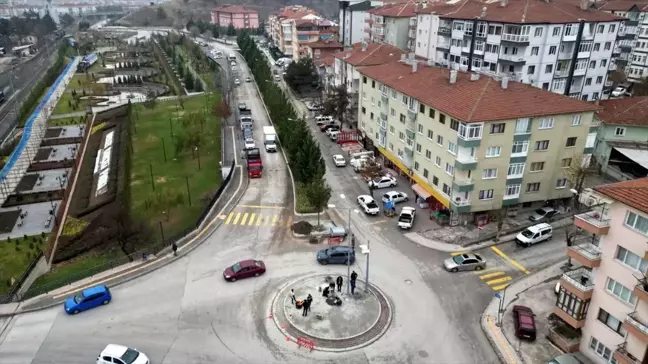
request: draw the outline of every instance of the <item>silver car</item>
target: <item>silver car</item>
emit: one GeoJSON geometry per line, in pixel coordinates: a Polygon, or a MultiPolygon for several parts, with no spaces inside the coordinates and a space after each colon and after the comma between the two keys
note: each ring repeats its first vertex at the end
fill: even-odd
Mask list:
{"type": "Polygon", "coordinates": [[[483,270],[486,266],[486,262],[480,255],[472,253],[462,253],[464,254],[459,254],[445,260],[444,263],[444,268],[448,271],[452,272],[456,272],[462,270],[483,270]]]}

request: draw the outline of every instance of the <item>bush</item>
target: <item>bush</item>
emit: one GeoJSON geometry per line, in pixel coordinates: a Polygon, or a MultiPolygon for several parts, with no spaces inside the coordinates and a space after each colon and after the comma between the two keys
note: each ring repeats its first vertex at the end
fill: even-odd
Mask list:
{"type": "Polygon", "coordinates": [[[71,216],[68,216],[65,222],[63,227],[62,236],[73,237],[78,235],[82,233],[88,225],[87,221],[75,218],[71,216]]]}
{"type": "Polygon", "coordinates": [[[300,222],[294,223],[291,227],[291,229],[294,233],[302,235],[308,235],[313,231],[313,227],[309,222],[305,221],[298,221],[300,222]]]}
{"type": "Polygon", "coordinates": [[[296,197],[295,195],[296,201],[296,211],[300,213],[312,213],[316,212],[314,207],[313,207],[308,199],[308,196],[305,185],[297,181],[295,187],[296,197]]]}

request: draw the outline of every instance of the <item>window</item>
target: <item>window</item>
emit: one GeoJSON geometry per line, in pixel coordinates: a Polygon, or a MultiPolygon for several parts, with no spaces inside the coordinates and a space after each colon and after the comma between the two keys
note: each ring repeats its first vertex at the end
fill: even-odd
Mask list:
{"type": "Polygon", "coordinates": [[[365,76],[363,76],[363,83],[366,84],[367,82],[367,77],[365,76]]]}
{"type": "Polygon", "coordinates": [[[554,27],[552,31],[552,36],[559,36],[560,34],[560,27],[554,27]]]}
{"type": "Polygon", "coordinates": [[[576,144],[577,137],[568,137],[566,143],[566,147],[574,147],[576,144]]]}
{"type": "Polygon", "coordinates": [[[403,132],[399,132],[399,133],[398,137],[400,141],[404,141],[405,137],[405,134],[403,132]]]}
{"type": "Polygon", "coordinates": [[[433,177],[432,181],[434,185],[438,186],[439,182],[438,177],[434,176],[433,177]]]}
{"type": "Polygon", "coordinates": [[[426,149],[425,154],[425,158],[429,160],[431,159],[431,151],[426,149]]]}
{"type": "Polygon", "coordinates": [[[420,166],[418,162],[414,162],[414,169],[418,171],[420,166]]]}
{"type": "Polygon", "coordinates": [[[445,124],[445,122],[446,116],[444,114],[440,114],[439,121],[441,124],[445,124]]]}
{"type": "Polygon", "coordinates": [[[534,183],[528,183],[526,188],[526,192],[529,193],[538,192],[540,189],[540,183],[538,182],[534,183]]]}
{"type": "Polygon", "coordinates": [[[572,126],[576,126],[581,124],[581,116],[579,113],[578,115],[574,115],[572,119],[572,126]]]}
{"type": "Polygon", "coordinates": [[[630,267],[643,273],[646,273],[648,268],[648,261],[628,250],[618,245],[618,249],[616,255],[616,259],[622,263],[630,267]]]}
{"type": "Polygon", "coordinates": [[[601,59],[600,66],[602,68],[608,67],[607,66],[607,60],[603,59],[602,61],[601,59]]]}
{"type": "Polygon", "coordinates": [[[596,79],[596,84],[601,84],[603,82],[603,78],[602,76],[598,76],[596,79]]]}
{"type": "Polygon", "coordinates": [[[429,173],[427,169],[425,169],[424,168],[423,173],[424,178],[428,178],[429,173]]]}
{"type": "Polygon", "coordinates": [[[422,149],[421,145],[417,143],[416,146],[416,152],[418,152],[420,154],[422,150],[422,149]]]}
{"type": "Polygon", "coordinates": [[[453,176],[454,174],[454,166],[446,162],[445,169],[445,171],[448,175],[453,176]]]}
{"type": "Polygon", "coordinates": [[[571,166],[572,158],[565,158],[561,160],[561,167],[563,168],[567,168],[571,166]]]}
{"type": "Polygon", "coordinates": [[[526,118],[524,119],[519,119],[516,121],[515,134],[526,134],[530,133],[530,119],[526,118]]]}
{"type": "Polygon", "coordinates": [[[424,130],[424,128],[422,124],[418,124],[417,129],[418,127],[418,133],[422,135],[424,130]]]}
{"type": "Polygon", "coordinates": [[[579,321],[585,319],[588,311],[590,300],[584,301],[570,292],[561,287],[556,304],[556,306],[569,315],[579,321]]]}
{"type": "Polygon", "coordinates": [[[393,99],[397,99],[397,92],[393,90],[392,90],[391,94],[393,99]]]}
{"type": "Polygon", "coordinates": [[[485,200],[492,199],[494,194],[494,189],[490,189],[488,190],[480,190],[479,193],[479,199],[481,200],[485,200]]]}
{"type": "Polygon", "coordinates": [[[364,107],[362,107],[361,112],[362,110],[362,114],[366,114],[366,108],[364,107]]]}
{"type": "Polygon", "coordinates": [[[448,197],[451,193],[451,189],[449,185],[448,187],[448,185],[444,183],[442,189],[444,194],[448,195],[448,197]]]}
{"type": "Polygon", "coordinates": [[[510,177],[517,177],[523,175],[524,171],[525,164],[523,163],[514,163],[509,165],[507,176],[510,177]]]}
{"type": "Polygon", "coordinates": [[[430,118],[435,118],[435,110],[431,108],[429,108],[429,110],[428,114],[430,118]]]}
{"type": "Polygon", "coordinates": [[[518,141],[513,143],[511,153],[514,154],[521,154],[526,155],[528,151],[529,143],[528,141],[518,141]]]}
{"type": "Polygon", "coordinates": [[[557,50],[557,47],[555,46],[550,46],[549,51],[549,55],[555,55],[557,50]]]}
{"type": "Polygon", "coordinates": [[[561,178],[557,180],[556,184],[556,188],[558,189],[565,188],[567,185],[567,178],[561,178]]]}
{"type": "Polygon", "coordinates": [[[501,147],[499,146],[491,146],[487,148],[486,155],[487,158],[494,157],[499,157],[501,153],[501,147]]]}
{"type": "Polygon", "coordinates": [[[394,135],[395,130],[394,127],[395,126],[390,126],[389,129],[389,133],[393,135],[394,135]]]}
{"type": "Polygon", "coordinates": [[[498,123],[494,124],[491,124],[490,133],[493,134],[499,134],[504,133],[505,129],[505,123],[498,123]]]}
{"type": "Polygon", "coordinates": [[[611,278],[607,277],[606,290],[611,294],[615,296],[623,301],[633,305],[636,303],[637,297],[633,294],[631,290],[611,278]]]}
{"type": "Polygon", "coordinates": [[[399,119],[401,123],[405,123],[406,119],[405,115],[404,114],[400,114],[400,115],[399,119]]]}
{"type": "Polygon", "coordinates": [[[402,96],[401,100],[403,104],[408,105],[409,101],[409,97],[405,95],[402,95],[402,96]]]}
{"type": "Polygon", "coordinates": [[[609,328],[615,332],[625,338],[626,330],[622,328],[622,322],[617,319],[611,315],[606,311],[600,307],[599,312],[597,319],[609,328]]]}
{"type": "Polygon", "coordinates": [[[374,114],[372,111],[370,114],[370,120],[373,120],[374,118],[374,114]]]}
{"type": "Polygon", "coordinates": [[[442,161],[440,157],[437,156],[435,159],[435,164],[437,167],[441,167],[441,165],[442,161]]]}
{"type": "Polygon", "coordinates": [[[541,141],[537,141],[535,144],[535,150],[538,151],[547,150],[549,146],[549,140],[545,140],[541,141]]]}
{"type": "Polygon", "coordinates": [[[530,172],[538,172],[544,170],[544,162],[532,162],[530,166],[530,172]]]}
{"type": "Polygon", "coordinates": [[[427,134],[427,138],[431,140],[433,139],[433,132],[432,130],[428,130],[427,134]]]}
{"type": "Polygon", "coordinates": [[[443,137],[441,135],[437,135],[437,143],[439,146],[443,146],[443,137]]]}
{"type": "Polygon", "coordinates": [[[554,119],[552,118],[544,118],[546,119],[542,119],[540,124],[539,129],[548,129],[553,128],[554,124],[554,119]]]}
{"type": "Polygon", "coordinates": [[[458,154],[457,153],[457,144],[449,141],[448,146],[448,152],[449,152],[454,155],[458,154]]]}
{"type": "Polygon", "coordinates": [[[535,65],[531,65],[529,66],[528,66],[527,70],[527,74],[531,75],[535,74],[535,65]]]}
{"type": "Polygon", "coordinates": [[[482,124],[471,124],[461,123],[459,126],[458,135],[463,139],[481,139],[483,126],[482,124]]]}
{"type": "Polygon", "coordinates": [[[592,79],[590,78],[586,78],[585,83],[585,85],[589,86],[590,84],[591,86],[592,79]]]}
{"type": "Polygon", "coordinates": [[[545,66],[545,73],[548,74],[549,74],[553,72],[553,65],[551,64],[549,64],[545,66]]]}
{"type": "Polygon", "coordinates": [[[604,50],[606,51],[611,49],[611,42],[606,42],[604,45],[604,50]]]}
{"type": "Polygon", "coordinates": [[[484,169],[483,172],[483,179],[490,179],[497,178],[497,168],[490,168],[488,169],[484,169]]]}
{"type": "Polygon", "coordinates": [[[392,107],[390,112],[392,117],[396,116],[395,115],[395,111],[392,107]]]}
{"type": "Polygon", "coordinates": [[[543,32],[543,28],[539,27],[536,27],[534,33],[535,37],[541,37],[543,32]]]}
{"type": "Polygon", "coordinates": [[[600,43],[595,43],[593,47],[593,51],[598,52],[600,49],[600,43]]]}
{"type": "Polygon", "coordinates": [[[626,128],[624,127],[617,127],[615,130],[615,136],[624,136],[626,131],[626,128]]]}
{"type": "Polygon", "coordinates": [[[419,112],[423,114],[425,114],[425,105],[423,104],[419,104],[419,112]]]}
{"type": "Polygon", "coordinates": [[[451,121],[450,128],[455,131],[458,131],[459,127],[459,122],[456,120],[455,119],[451,119],[451,121]]]}
{"type": "Polygon", "coordinates": [[[393,145],[392,143],[389,143],[389,150],[393,151],[394,150],[393,145]]]}
{"type": "Polygon", "coordinates": [[[616,28],[615,24],[610,24],[609,27],[609,31],[607,32],[611,33],[614,33],[616,29],[616,28]]]}
{"type": "Polygon", "coordinates": [[[535,46],[533,48],[532,46],[531,55],[533,56],[537,56],[539,52],[539,47],[535,46]]]}
{"type": "Polygon", "coordinates": [[[520,184],[514,184],[512,185],[507,185],[505,191],[505,197],[508,196],[515,196],[519,195],[520,191],[520,184]]]}

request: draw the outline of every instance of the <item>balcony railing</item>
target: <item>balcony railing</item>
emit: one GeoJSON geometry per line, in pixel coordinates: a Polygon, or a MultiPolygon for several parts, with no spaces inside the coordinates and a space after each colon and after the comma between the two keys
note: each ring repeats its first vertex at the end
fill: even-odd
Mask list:
{"type": "Polygon", "coordinates": [[[471,203],[469,199],[465,199],[460,197],[457,197],[452,200],[452,204],[459,206],[463,206],[470,205],[471,203]]]}
{"type": "Polygon", "coordinates": [[[596,210],[576,215],[575,216],[574,222],[576,226],[589,232],[593,234],[600,235],[605,235],[609,232],[610,226],[610,219],[605,216],[599,211],[596,210]]]}
{"type": "Polygon", "coordinates": [[[637,314],[630,314],[625,318],[623,327],[628,331],[628,333],[634,336],[639,339],[645,343],[648,342],[648,326],[641,321],[635,316],[637,314]]]}
{"type": "Polygon", "coordinates": [[[601,259],[602,253],[599,247],[593,244],[589,243],[574,245],[568,248],[568,255],[580,263],[584,266],[588,268],[595,268],[600,266],[601,259]]]}
{"type": "Polygon", "coordinates": [[[613,357],[617,362],[619,364],[641,364],[641,360],[638,359],[629,353],[628,353],[626,349],[622,347],[620,347],[614,352],[613,357]]]}
{"type": "Polygon", "coordinates": [[[505,54],[500,54],[499,57],[500,59],[505,60],[512,62],[524,62],[526,61],[524,56],[519,55],[505,54]]]}
{"type": "Polygon", "coordinates": [[[591,276],[591,272],[587,269],[583,267],[564,273],[561,278],[565,283],[577,290],[577,292],[571,292],[583,299],[590,299],[592,295],[594,287],[594,282],[591,276]]]}
{"type": "Polygon", "coordinates": [[[441,34],[450,35],[452,31],[450,27],[441,27],[441,25],[438,29],[438,34],[441,34]]]}
{"type": "Polygon", "coordinates": [[[504,33],[501,38],[504,41],[515,42],[524,43],[529,42],[529,36],[527,35],[512,34],[504,33]]]}

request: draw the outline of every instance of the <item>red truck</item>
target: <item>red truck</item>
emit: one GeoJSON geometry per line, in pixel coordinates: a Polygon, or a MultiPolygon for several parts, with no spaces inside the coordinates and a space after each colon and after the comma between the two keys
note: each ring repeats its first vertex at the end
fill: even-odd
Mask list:
{"type": "Polygon", "coordinates": [[[263,165],[259,148],[253,148],[245,151],[247,161],[247,165],[248,173],[249,178],[261,178],[262,176],[263,165]]]}

